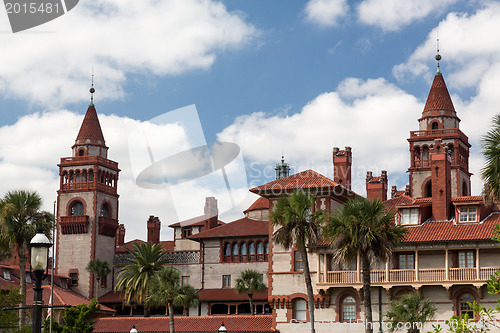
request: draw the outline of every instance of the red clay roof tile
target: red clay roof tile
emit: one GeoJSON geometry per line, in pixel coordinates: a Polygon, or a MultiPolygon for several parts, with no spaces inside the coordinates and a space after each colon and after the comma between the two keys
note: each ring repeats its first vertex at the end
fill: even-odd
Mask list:
{"type": "Polygon", "coordinates": [[[84,144],[89,143],[94,145],[105,146],[105,142],[104,138],[98,118],[94,105],[89,105],[85,117],[83,121],[79,132],[76,139],[75,144],[84,144]]]}
{"type": "MultiPolygon", "coordinates": [[[[442,74],[439,73],[435,75],[427,100],[423,112],[434,111],[451,111],[455,116],[455,110],[450,96],[442,74]]],[[[423,116],[427,116],[424,113],[423,116]]]]}
{"type": "MultiPolygon", "coordinates": [[[[179,316],[175,317],[175,328],[176,332],[216,332],[223,322],[229,332],[272,332],[276,331],[272,327],[272,315],[237,316],[212,316],[190,317],[183,317],[179,316]]],[[[159,317],[109,317],[96,319],[93,333],[129,333],[134,324],[138,332],[169,332],[169,318],[165,316],[159,317]]]]}
{"type": "Polygon", "coordinates": [[[246,213],[251,211],[262,210],[266,210],[270,208],[270,206],[269,199],[263,197],[259,197],[248,209],[243,212],[246,213]]]}
{"type": "MultiPolygon", "coordinates": [[[[228,288],[224,289],[202,289],[197,292],[199,296],[201,301],[231,301],[235,300],[242,301],[248,301],[248,296],[246,293],[241,295],[237,293],[235,289],[228,288]]],[[[268,293],[267,288],[261,292],[257,292],[253,294],[253,300],[268,300],[268,293]]]]}
{"type": "Polygon", "coordinates": [[[241,219],[222,225],[212,229],[203,231],[194,235],[189,238],[192,239],[216,238],[229,237],[261,236],[268,236],[269,232],[269,222],[265,221],[259,221],[250,219],[245,217],[241,219]]]}

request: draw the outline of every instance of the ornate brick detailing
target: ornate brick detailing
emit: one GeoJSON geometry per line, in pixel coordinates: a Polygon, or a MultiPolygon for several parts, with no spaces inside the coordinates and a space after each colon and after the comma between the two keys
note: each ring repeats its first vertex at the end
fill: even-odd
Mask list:
{"type": "Polygon", "coordinates": [[[351,174],[352,154],[351,147],[345,147],[345,150],[340,150],[336,146],[333,149],[333,158],[334,176],[333,180],[338,183],[344,186],[350,190],[351,188],[351,174]]]}
{"type": "Polygon", "coordinates": [[[116,235],[116,231],[118,228],[118,221],[119,220],[108,217],[100,216],[98,222],[99,231],[98,229],[99,234],[111,237],[115,237],[116,235]]]}
{"type": "Polygon", "coordinates": [[[85,234],[89,231],[87,229],[89,222],[89,216],[83,215],[79,216],[64,216],[60,217],[60,225],[62,234],[85,234]]]}

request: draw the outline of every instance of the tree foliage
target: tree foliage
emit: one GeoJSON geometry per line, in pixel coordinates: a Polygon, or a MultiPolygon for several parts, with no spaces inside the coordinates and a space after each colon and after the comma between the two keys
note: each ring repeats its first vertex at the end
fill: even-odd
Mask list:
{"type": "Polygon", "coordinates": [[[107,261],[97,258],[88,263],[86,270],[93,274],[97,281],[97,285],[96,283],[94,298],[98,299],[99,295],[98,294],[99,283],[101,279],[105,279],[107,276],[111,271],[111,270],[107,261]]]}
{"type": "Polygon", "coordinates": [[[425,322],[432,319],[436,312],[436,308],[429,299],[424,299],[417,293],[408,293],[391,302],[389,311],[385,315],[388,321],[391,323],[389,331],[392,332],[400,328],[405,328],[404,324],[411,327],[406,331],[409,333],[419,333],[420,331],[419,327],[422,327],[425,322]]]}
{"type": "MultiPolygon", "coordinates": [[[[64,315],[62,319],[64,324],[60,325],[53,321],[53,333],[93,333],[94,321],[92,320],[97,312],[100,308],[100,305],[98,305],[97,300],[93,299],[89,305],[83,304],[78,305],[78,306],[66,309],[64,315]]],[[[45,320],[44,325],[43,333],[49,333],[50,320],[45,320]]]]}
{"type": "MultiPolygon", "coordinates": [[[[51,238],[51,232],[54,222],[54,217],[51,213],[44,211],[40,211],[42,204],[41,196],[36,192],[24,190],[8,191],[4,197],[0,199],[0,243],[7,244],[11,248],[17,248],[17,254],[19,259],[20,275],[20,292],[23,296],[21,300],[21,305],[26,307],[26,302],[25,298],[26,292],[26,281],[25,277],[26,271],[26,254],[30,240],[36,235],[36,227],[40,225],[44,227],[47,237],[51,238]]],[[[20,309],[20,325],[23,326],[25,321],[25,309],[20,309]]]]}
{"type": "Polygon", "coordinates": [[[485,166],[481,169],[481,173],[484,183],[484,194],[486,199],[491,202],[500,200],[500,114],[494,115],[492,127],[481,139],[482,153],[486,160],[485,166]]]}
{"type": "Polygon", "coordinates": [[[254,315],[253,298],[253,294],[256,292],[260,292],[266,289],[266,285],[262,281],[262,275],[256,271],[251,269],[248,269],[243,271],[237,279],[235,289],[238,294],[247,294],[249,299],[251,315],[254,315]]]}
{"type": "Polygon", "coordinates": [[[16,307],[21,301],[22,297],[19,293],[19,288],[10,288],[8,289],[0,289],[0,331],[5,330],[6,332],[10,332],[14,331],[14,328],[18,322],[19,319],[18,312],[13,310],[3,311],[1,310],[4,308],[16,307]]]}
{"type": "Polygon", "coordinates": [[[309,194],[302,191],[295,191],[291,196],[282,198],[274,205],[271,217],[271,221],[274,227],[278,228],[273,234],[273,238],[275,242],[282,245],[286,249],[290,249],[295,243],[302,257],[304,265],[303,275],[304,275],[307,293],[309,314],[310,318],[311,332],[315,333],[314,322],[314,294],[313,292],[307,251],[307,247],[312,245],[315,246],[320,239],[321,229],[321,224],[327,216],[323,211],[313,211],[315,199],[309,194]]]}
{"type": "MultiPolygon", "coordinates": [[[[403,227],[394,224],[393,219],[394,215],[386,210],[382,202],[378,200],[371,201],[365,198],[358,197],[349,201],[339,210],[330,219],[324,229],[324,234],[330,238],[334,250],[333,259],[337,264],[346,263],[360,255],[363,284],[364,313],[366,322],[372,322],[371,291],[370,271],[373,264],[377,261],[386,261],[390,258],[393,248],[399,244],[406,231],[403,227]]],[[[366,325],[365,332],[373,332],[371,325],[366,325]]]]}

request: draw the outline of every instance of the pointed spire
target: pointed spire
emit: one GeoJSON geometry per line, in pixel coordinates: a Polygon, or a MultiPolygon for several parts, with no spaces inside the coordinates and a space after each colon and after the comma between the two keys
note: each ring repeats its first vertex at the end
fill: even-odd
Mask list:
{"type": "Polygon", "coordinates": [[[90,106],[94,106],[93,101],[93,95],[95,91],[94,86],[94,73],[92,69],[92,76],[91,87],[89,91],[90,91],[91,95],[91,101],[89,105],[90,106]]]}
{"type": "Polygon", "coordinates": [[[75,145],[81,145],[88,144],[106,147],[104,138],[99,121],[96,110],[92,103],[88,108],[85,117],[83,121],[79,132],[75,141],[75,145]]]}
{"type": "Polygon", "coordinates": [[[437,62],[437,70],[436,75],[441,75],[440,66],[439,62],[442,58],[440,54],[439,53],[439,36],[437,39],[437,53],[435,57],[435,58],[437,62]]]}

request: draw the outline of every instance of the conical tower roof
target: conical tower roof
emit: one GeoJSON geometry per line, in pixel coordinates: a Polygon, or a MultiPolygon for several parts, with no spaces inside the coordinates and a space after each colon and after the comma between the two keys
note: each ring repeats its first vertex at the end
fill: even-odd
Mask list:
{"type": "Polygon", "coordinates": [[[104,138],[95,107],[92,102],[88,108],[85,117],[83,121],[79,132],[75,141],[75,145],[79,145],[88,144],[106,147],[104,138]]]}
{"type": "Polygon", "coordinates": [[[456,117],[456,112],[445,82],[443,76],[439,70],[435,76],[423,111],[422,116],[423,117],[429,116],[433,117],[442,116],[447,116],[456,117]]]}

